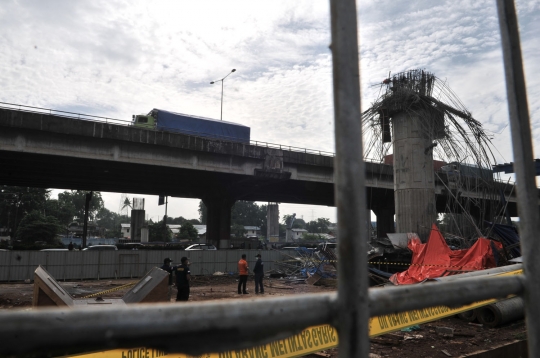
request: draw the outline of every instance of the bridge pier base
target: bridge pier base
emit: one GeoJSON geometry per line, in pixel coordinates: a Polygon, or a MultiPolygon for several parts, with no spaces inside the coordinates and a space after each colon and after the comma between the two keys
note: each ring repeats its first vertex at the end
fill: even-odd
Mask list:
{"type": "Polygon", "coordinates": [[[230,240],[231,210],[235,202],[235,200],[229,198],[219,197],[217,198],[213,197],[203,199],[203,202],[207,208],[207,229],[206,234],[207,242],[213,244],[219,249],[222,240],[230,240]]]}
{"type": "Polygon", "coordinates": [[[377,238],[386,237],[387,233],[395,233],[394,217],[395,209],[392,207],[386,207],[384,208],[372,208],[372,209],[376,216],[377,230],[377,238]]]}

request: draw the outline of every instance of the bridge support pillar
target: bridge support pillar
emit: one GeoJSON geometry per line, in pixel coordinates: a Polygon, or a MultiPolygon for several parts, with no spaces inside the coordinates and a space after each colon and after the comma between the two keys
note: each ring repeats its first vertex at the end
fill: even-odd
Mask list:
{"type": "MultiPolygon", "coordinates": [[[[426,129],[422,119],[427,115],[408,111],[393,115],[393,131],[394,141],[393,145],[394,155],[394,196],[397,232],[403,233],[416,232],[422,241],[426,242],[429,236],[432,224],[436,221],[435,188],[433,164],[433,148],[437,143],[432,143],[434,135],[430,132],[435,129],[426,129]]],[[[432,122],[439,123],[434,118],[432,122]]]]}
{"type": "Polygon", "coordinates": [[[372,209],[376,216],[377,230],[377,238],[386,237],[387,233],[395,233],[394,216],[395,209],[392,207],[386,207],[384,208],[374,208],[372,209]]]}
{"type": "Polygon", "coordinates": [[[213,197],[203,199],[203,202],[207,208],[207,230],[206,234],[207,242],[213,244],[218,248],[221,248],[220,244],[222,240],[230,240],[231,214],[231,209],[235,201],[235,200],[229,198],[219,197],[217,198],[213,197]]]}

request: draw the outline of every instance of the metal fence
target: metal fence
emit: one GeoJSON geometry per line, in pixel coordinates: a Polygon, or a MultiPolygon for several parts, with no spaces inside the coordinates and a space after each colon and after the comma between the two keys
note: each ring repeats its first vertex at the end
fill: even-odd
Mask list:
{"type": "Polygon", "coordinates": [[[162,267],[164,258],[168,257],[172,259],[174,263],[180,264],[181,257],[185,256],[189,258],[191,263],[190,269],[193,275],[212,275],[217,272],[221,272],[225,274],[236,274],[238,261],[244,252],[247,256],[248,263],[253,268],[255,261],[255,255],[260,252],[267,271],[274,269],[274,262],[286,258],[277,251],[239,250],[193,251],[121,250],[116,251],[51,251],[47,252],[37,251],[18,251],[0,252],[0,282],[12,282],[23,281],[28,279],[32,280],[35,269],[41,264],[54,278],[61,281],[72,280],[106,279],[117,278],[141,278],[154,267],[162,267]]]}
{"type": "Polygon", "coordinates": [[[307,295],[260,299],[249,302],[238,300],[177,305],[167,304],[79,310],[54,309],[29,312],[8,312],[0,314],[0,354],[16,354],[57,349],[104,349],[148,346],[195,354],[251,347],[293,334],[311,325],[332,324],[339,331],[339,357],[369,357],[369,317],[377,315],[395,313],[439,305],[460,305],[483,299],[504,297],[510,294],[523,295],[525,299],[529,356],[540,357],[539,341],[540,315],[540,286],[536,281],[540,274],[540,246],[534,242],[540,230],[540,218],[535,195],[527,195],[536,191],[531,134],[515,5],[512,0],[497,0],[504,57],[514,157],[518,185],[517,190],[525,276],[472,278],[438,284],[436,296],[429,284],[368,291],[366,247],[368,235],[366,227],[367,216],[361,141],[359,71],[356,0],[330,0],[331,13],[336,149],[336,197],[340,237],[337,294],[307,295]]]}

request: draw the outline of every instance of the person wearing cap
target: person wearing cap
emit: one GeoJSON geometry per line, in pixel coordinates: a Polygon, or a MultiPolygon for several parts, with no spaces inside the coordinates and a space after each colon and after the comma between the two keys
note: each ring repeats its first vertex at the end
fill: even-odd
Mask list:
{"type": "Polygon", "coordinates": [[[189,261],[187,257],[181,257],[181,265],[175,266],[174,268],[176,280],[177,291],[178,289],[176,301],[188,301],[190,292],[190,288],[189,283],[191,280],[191,276],[189,266],[189,261]]]}
{"type": "Polygon", "coordinates": [[[259,295],[259,287],[260,289],[260,293],[264,295],[264,289],[263,282],[264,272],[263,267],[264,263],[263,263],[261,258],[261,254],[257,254],[256,257],[256,262],[253,270],[254,274],[255,284],[255,293],[259,295]]]}
{"type": "Polygon", "coordinates": [[[168,298],[170,302],[172,295],[173,276],[172,278],[173,269],[172,264],[171,266],[172,260],[168,257],[164,259],[164,265],[160,267],[163,270],[169,272],[168,289],[168,298]]]}
{"type": "Polygon", "coordinates": [[[238,289],[238,294],[248,294],[246,287],[248,276],[249,269],[248,266],[246,259],[246,254],[242,254],[241,258],[238,263],[239,278],[238,289]]]}

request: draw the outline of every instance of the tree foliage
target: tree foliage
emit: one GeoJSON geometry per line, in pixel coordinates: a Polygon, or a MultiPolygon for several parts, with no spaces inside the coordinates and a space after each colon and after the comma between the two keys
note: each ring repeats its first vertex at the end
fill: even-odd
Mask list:
{"type": "Polygon", "coordinates": [[[172,233],[170,229],[166,226],[164,224],[161,220],[160,222],[154,223],[150,223],[148,224],[149,236],[149,241],[152,242],[157,242],[155,241],[164,242],[169,242],[171,241],[172,233]]]}
{"type": "Polygon", "coordinates": [[[328,228],[331,223],[329,219],[325,218],[319,218],[315,221],[311,221],[306,224],[305,229],[310,233],[326,233],[328,232],[328,228]]]}
{"type": "Polygon", "coordinates": [[[231,234],[234,234],[236,238],[240,238],[245,236],[244,235],[246,232],[245,228],[244,230],[244,225],[234,224],[231,229],[231,234]]]}
{"type": "Polygon", "coordinates": [[[50,195],[50,191],[47,189],[11,186],[2,185],[4,186],[0,186],[0,227],[8,228],[13,233],[15,233],[21,221],[26,214],[34,210],[42,211],[45,207],[46,202],[50,195]]]}
{"type": "Polygon", "coordinates": [[[185,222],[181,227],[179,231],[179,235],[178,235],[180,239],[196,240],[198,237],[198,230],[194,227],[192,223],[188,222],[185,222]]]}
{"type": "MultiPolygon", "coordinates": [[[[86,196],[87,192],[80,190],[73,190],[69,191],[65,191],[58,194],[58,200],[60,204],[66,207],[73,207],[74,209],[73,216],[77,217],[79,222],[82,222],[84,219],[86,196]]],[[[103,207],[103,201],[100,192],[93,192],[92,198],[89,204],[89,211],[88,209],[89,220],[95,220],[97,214],[103,207]]]]}
{"type": "Polygon", "coordinates": [[[36,241],[43,241],[49,243],[55,243],[57,240],[57,235],[62,229],[61,225],[58,222],[53,216],[45,216],[36,210],[27,214],[21,221],[16,233],[16,239],[26,243],[32,243],[36,241]]]}
{"type": "Polygon", "coordinates": [[[46,201],[44,209],[45,213],[56,218],[60,224],[64,226],[68,226],[73,220],[75,209],[74,205],[71,203],[66,203],[62,204],[56,199],[51,199],[46,201]]]}
{"type": "Polygon", "coordinates": [[[325,238],[319,234],[311,233],[306,233],[299,239],[303,241],[309,241],[311,242],[316,241],[325,241],[325,238]]]}
{"type": "Polygon", "coordinates": [[[176,218],[168,217],[167,218],[167,224],[179,225],[183,225],[183,224],[188,221],[183,217],[181,216],[176,218]]]}

